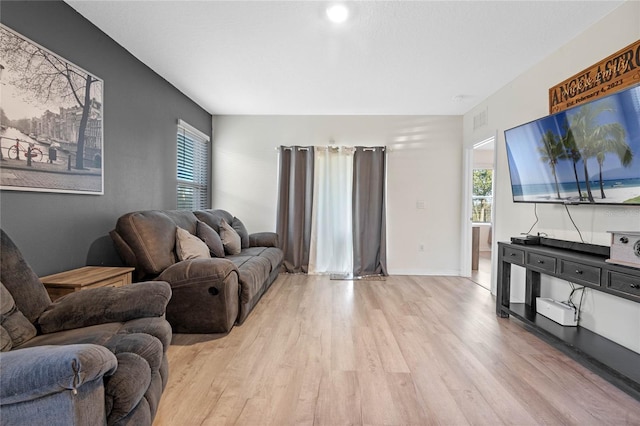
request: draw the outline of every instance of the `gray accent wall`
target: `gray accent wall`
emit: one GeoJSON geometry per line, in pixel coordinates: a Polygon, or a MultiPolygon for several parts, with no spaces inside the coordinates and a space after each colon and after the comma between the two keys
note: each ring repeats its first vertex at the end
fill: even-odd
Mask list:
{"type": "Polygon", "coordinates": [[[2,1],[0,8],[0,22],[104,80],[104,196],[89,195],[4,191],[0,191],[0,225],[16,243],[32,267],[40,276],[87,265],[118,265],[120,261],[108,234],[119,216],[130,211],[152,209],[173,209],[176,205],[176,128],[179,117],[210,136],[212,132],[212,116],[62,1],[2,1]]]}

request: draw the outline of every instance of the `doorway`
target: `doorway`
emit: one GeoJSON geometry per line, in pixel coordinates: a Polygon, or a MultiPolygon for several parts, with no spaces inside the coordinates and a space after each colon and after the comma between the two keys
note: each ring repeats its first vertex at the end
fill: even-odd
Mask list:
{"type": "Polygon", "coordinates": [[[495,138],[491,137],[473,145],[470,176],[471,180],[471,198],[470,202],[471,212],[471,280],[491,291],[492,271],[492,256],[493,220],[494,216],[493,212],[494,176],[495,138]]]}

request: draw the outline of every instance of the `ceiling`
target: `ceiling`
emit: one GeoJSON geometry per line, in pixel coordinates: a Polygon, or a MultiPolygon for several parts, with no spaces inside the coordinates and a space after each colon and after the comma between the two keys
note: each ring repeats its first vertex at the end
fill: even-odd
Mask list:
{"type": "Polygon", "coordinates": [[[350,8],[350,19],[340,26],[325,19],[325,11],[330,2],[300,1],[65,1],[135,56],[213,115],[232,114],[342,115],[353,114],[419,115],[461,115],[566,43],[620,5],[622,1],[374,1],[344,2],[350,8]]]}

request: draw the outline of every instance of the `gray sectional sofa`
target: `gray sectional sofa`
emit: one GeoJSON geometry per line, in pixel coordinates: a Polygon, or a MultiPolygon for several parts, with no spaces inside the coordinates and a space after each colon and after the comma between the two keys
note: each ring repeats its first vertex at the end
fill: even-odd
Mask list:
{"type": "Polygon", "coordinates": [[[180,333],[206,333],[227,332],[236,324],[241,324],[279,274],[284,255],[278,247],[277,234],[270,232],[249,234],[241,221],[225,210],[203,210],[194,212],[171,210],[149,210],[127,213],[118,219],[115,229],[110,233],[115,245],[125,264],[135,267],[136,280],[159,280],[168,282],[172,289],[172,297],[167,307],[166,316],[174,331],[180,333]],[[230,224],[240,237],[241,249],[239,254],[181,260],[176,250],[176,233],[178,226],[193,235],[198,234],[199,222],[203,222],[219,234],[221,219],[230,224]]]}

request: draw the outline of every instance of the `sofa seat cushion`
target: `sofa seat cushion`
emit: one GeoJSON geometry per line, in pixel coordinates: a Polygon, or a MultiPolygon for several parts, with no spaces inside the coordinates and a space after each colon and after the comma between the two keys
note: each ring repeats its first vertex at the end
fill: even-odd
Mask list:
{"type": "Polygon", "coordinates": [[[35,337],[19,347],[20,349],[25,348],[46,345],[88,344],[95,344],[104,346],[111,338],[115,334],[122,328],[123,323],[107,323],[98,325],[41,335],[35,337]]]}
{"type": "Polygon", "coordinates": [[[270,263],[271,267],[270,272],[279,267],[283,259],[283,252],[279,248],[271,247],[252,247],[243,249],[240,255],[243,256],[256,256],[266,258],[270,263]]]}
{"type": "Polygon", "coordinates": [[[165,349],[169,346],[172,335],[170,325],[161,317],[153,318],[141,318],[122,323],[118,322],[101,324],[92,326],[46,334],[39,335],[18,347],[19,349],[38,346],[47,345],[88,344],[96,344],[102,346],[107,346],[114,336],[140,333],[144,333],[157,338],[165,349]]]}
{"type": "Polygon", "coordinates": [[[233,255],[226,258],[230,260],[237,266],[239,274],[240,290],[240,299],[241,303],[247,303],[254,298],[255,295],[261,292],[264,284],[267,280],[271,271],[271,265],[268,259],[264,257],[256,256],[233,255]]]}

